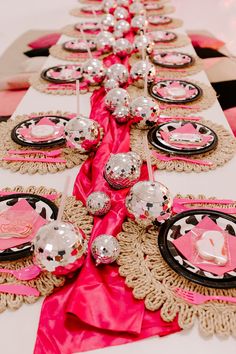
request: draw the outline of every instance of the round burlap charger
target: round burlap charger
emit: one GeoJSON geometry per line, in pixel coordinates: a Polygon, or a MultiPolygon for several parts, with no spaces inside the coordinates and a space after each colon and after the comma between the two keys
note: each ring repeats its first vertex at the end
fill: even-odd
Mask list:
{"type": "MultiPolygon", "coordinates": [[[[77,38],[83,39],[83,38],[80,31],[75,28],[75,25],[68,25],[64,27],[63,27],[61,31],[61,33],[66,35],[69,36],[77,38]]],[[[94,39],[96,36],[96,34],[92,34],[84,32],[85,37],[88,39],[94,39]]]]}
{"type": "Polygon", "coordinates": [[[188,36],[184,34],[179,34],[178,33],[177,38],[170,42],[165,42],[155,43],[154,48],[155,49],[171,49],[183,47],[189,45],[191,42],[188,36]]]}
{"type": "MultiPolygon", "coordinates": [[[[162,115],[173,116],[188,116],[191,114],[193,114],[209,108],[215,103],[216,99],[216,94],[212,86],[206,85],[205,83],[199,82],[195,80],[190,80],[186,79],[186,80],[198,86],[202,89],[203,93],[201,97],[193,102],[189,103],[181,104],[181,105],[162,102],[156,99],[159,103],[162,115]]],[[[143,89],[137,88],[136,86],[130,85],[127,90],[131,97],[131,100],[139,96],[143,95],[143,89]]]]}
{"type": "MultiPolygon", "coordinates": [[[[47,296],[53,292],[55,288],[63,286],[65,282],[65,276],[56,276],[49,272],[43,270],[37,278],[29,281],[23,281],[17,280],[14,276],[7,273],[0,273],[0,284],[23,284],[35,288],[40,292],[40,296],[47,296]]],[[[66,203],[64,213],[62,219],[67,222],[71,222],[77,227],[83,230],[83,231],[89,240],[93,225],[93,218],[88,214],[87,209],[83,206],[82,202],[77,200],[72,196],[66,198],[66,203]]],[[[3,312],[7,308],[14,310],[18,309],[23,303],[33,304],[39,299],[39,297],[8,294],[0,293],[0,312],[3,312]]],[[[53,202],[59,207],[61,194],[56,190],[47,188],[42,186],[38,187],[33,186],[27,187],[17,186],[14,188],[5,188],[3,191],[23,193],[30,193],[39,195],[52,194],[58,194],[58,198],[53,202]]],[[[29,266],[33,264],[32,256],[14,261],[0,262],[1,268],[11,269],[14,270],[29,266]]]]}
{"type": "MultiPolygon", "coordinates": [[[[41,79],[40,73],[36,74],[33,74],[30,78],[30,85],[35,89],[40,92],[48,94],[59,95],[76,95],[76,85],[70,86],[67,87],[60,84],[53,84],[47,81],[42,78],[41,79]],[[53,90],[52,88],[51,84],[52,85],[53,85],[53,90]]],[[[89,92],[93,92],[101,86],[95,86],[85,85],[80,87],[80,92],[81,94],[85,94],[89,92]]]]}
{"type": "MultiPolygon", "coordinates": [[[[73,9],[69,11],[69,14],[76,17],[83,17],[83,18],[91,17],[95,18],[94,17],[93,13],[85,12],[81,11],[80,8],[73,8],[73,9]]],[[[105,15],[103,14],[107,14],[104,12],[100,12],[102,13],[96,13],[96,17],[97,16],[99,17],[105,15]]]]}
{"type": "Polygon", "coordinates": [[[147,29],[152,31],[155,30],[164,30],[175,29],[183,26],[183,21],[181,19],[173,18],[172,17],[172,21],[170,23],[155,25],[153,25],[149,23],[147,29]]]}
{"type": "MultiPolygon", "coordinates": [[[[58,44],[51,47],[49,51],[51,55],[55,57],[60,59],[69,61],[74,62],[80,62],[82,63],[89,59],[89,56],[87,52],[85,53],[76,53],[70,52],[64,49],[62,45],[58,44]]],[[[97,58],[102,60],[103,59],[112,53],[105,54],[101,54],[95,51],[93,53],[93,56],[97,58]]]]}
{"type": "Polygon", "coordinates": [[[158,10],[150,10],[146,11],[146,14],[147,16],[152,15],[164,15],[169,14],[175,12],[175,7],[171,5],[166,5],[164,6],[158,10]]]}
{"type": "MultiPolygon", "coordinates": [[[[164,78],[168,76],[168,78],[177,78],[181,79],[182,77],[187,76],[193,75],[203,70],[203,65],[202,60],[197,56],[192,56],[194,60],[194,64],[190,66],[185,68],[177,69],[166,68],[153,63],[155,66],[158,77],[162,77],[164,78]]],[[[133,65],[136,61],[141,60],[134,55],[132,55],[129,60],[129,65],[133,65]]],[[[162,50],[160,53],[163,52],[167,52],[162,50]]]]}
{"type": "MultiPolygon", "coordinates": [[[[67,163],[56,163],[34,162],[23,162],[17,161],[15,162],[1,161],[1,158],[8,155],[8,150],[32,150],[32,148],[19,145],[14,142],[11,138],[11,132],[14,127],[21,122],[34,117],[45,115],[55,115],[67,117],[71,114],[59,111],[55,112],[49,111],[51,112],[40,112],[23,115],[16,116],[15,120],[9,120],[6,122],[0,122],[0,166],[3,168],[9,169],[14,172],[18,172],[22,174],[26,173],[31,174],[40,173],[38,174],[54,173],[58,172],[78,166],[87,159],[88,155],[79,153],[76,149],[74,149],[64,146],[60,147],[62,151],[61,152],[60,158],[65,159],[67,163]]],[[[50,148],[40,149],[40,150],[48,152],[55,149],[55,147],[50,148]]],[[[36,154],[32,156],[39,159],[43,156],[39,154],[36,154]]],[[[32,157],[30,154],[28,155],[24,155],[24,157],[32,157]]]]}
{"type": "MultiPolygon", "coordinates": [[[[133,290],[133,296],[139,300],[143,300],[146,308],[151,311],[156,311],[161,309],[161,316],[164,321],[171,322],[178,314],[178,322],[180,327],[184,329],[188,329],[192,326],[197,318],[201,333],[208,336],[215,334],[222,336],[236,335],[236,305],[224,302],[214,301],[199,305],[193,305],[186,302],[175,294],[174,288],[178,287],[183,289],[197,292],[206,295],[220,295],[236,297],[236,288],[228,289],[217,289],[205,287],[196,284],[186,279],[172,270],[163,259],[157,245],[158,232],[154,228],[146,229],[130,220],[124,222],[122,227],[123,231],[117,235],[120,245],[121,251],[117,261],[120,275],[125,278],[126,285],[133,290]]],[[[202,206],[204,206],[204,196],[199,196],[203,201],[202,206]]],[[[187,196],[187,198],[195,198],[192,196],[187,196]]]]}
{"type": "MultiPolygon", "coordinates": [[[[222,126],[208,120],[201,120],[200,124],[201,123],[205,125],[211,129],[216,133],[218,138],[218,142],[217,147],[213,150],[209,152],[201,154],[188,156],[181,155],[181,157],[185,157],[194,160],[194,159],[211,162],[212,164],[211,166],[203,165],[196,164],[178,160],[176,161],[162,161],[151,155],[151,161],[153,165],[157,166],[157,169],[162,170],[181,172],[197,172],[197,173],[210,171],[222,166],[232,159],[236,152],[236,140],[229,131],[222,126]]],[[[143,142],[143,137],[147,134],[147,130],[132,129],[130,136],[130,142],[131,150],[137,152],[145,161],[145,156],[143,142]]],[[[153,150],[164,157],[171,155],[155,148],[149,143],[149,147],[152,154],[153,150]]],[[[175,154],[174,157],[178,157],[175,154]]]]}

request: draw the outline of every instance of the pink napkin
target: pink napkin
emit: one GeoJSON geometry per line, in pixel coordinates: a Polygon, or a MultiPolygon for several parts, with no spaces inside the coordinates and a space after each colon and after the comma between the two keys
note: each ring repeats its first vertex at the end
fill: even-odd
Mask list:
{"type": "Polygon", "coordinates": [[[218,275],[223,275],[223,274],[232,270],[236,268],[236,237],[232,236],[226,232],[215,223],[208,217],[204,217],[193,229],[184,235],[173,241],[173,243],[182,255],[195,266],[196,266],[206,271],[211,272],[218,275]],[[228,245],[229,254],[230,256],[228,261],[225,266],[219,266],[212,264],[203,263],[199,264],[196,260],[196,250],[193,242],[191,242],[191,237],[194,235],[193,232],[198,229],[202,229],[204,232],[210,230],[219,231],[224,233],[226,238],[226,242],[228,245]]]}
{"type": "Polygon", "coordinates": [[[20,245],[27,242],[31,241],[34,237],[38,229],[42,226],[48,222],[38,214],[30,205],[26,200],[22,199],[13,206],[4,211],[0,215],[0,249],[2,250],[20,245]],[[29,230],[29,234],[27,237],[19,238],[11,238],[5,239],[1,238],[1,232],[21,232],[25,230],[29,230]]]}
{"type": "Polygon", "coordinates": [[[198,146],[203,146],[213,139],[212,138],[211,136],[205,136],[199,133],[191,123],[188,123],[183,126],[172,131],[168,133],[161,131],[160,133],[163,140],[167,142],[167,143],[177,147],[183,147],[194,148],[198,146]],[[194,134],[201,135],[202,141],[200,142],[193,143],[189,144],[182,142],[184,143],[178,142],[174,142],[170,141],[171,136],[173,133],[188,134],[194,134]]]}
{"type": "Polygon", "coordinates": [[[54,33],[50,34],[47,35],[43,36],[42,36],[33,41],[29,43],[28,42],[28,46],[34,49],[45,48],[49,47],[55,44],[56,44],[59,39],[61,35],[60,33],[54,33]]]}
{"type": "Polygon", "coordinates": [[[229,124],[231,129],[232,129],[234,136],[236,136],[236,107],[232,107],[232,108],[225,110],[224,113],[229,124]]]}
{"type": "Polygon", "coordinates": [[[193,46],[197,47],[206,48],[211,48],[217,50],[226,44],[222,41],[217,39],[206,35],[198,34],[189,34],[189,36],[192,42],[193,46]]]}

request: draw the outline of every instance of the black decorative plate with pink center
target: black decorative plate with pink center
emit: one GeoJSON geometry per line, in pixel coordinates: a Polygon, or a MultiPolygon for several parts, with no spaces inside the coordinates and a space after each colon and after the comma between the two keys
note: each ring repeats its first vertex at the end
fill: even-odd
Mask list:
{"type": "Polygon", "coordinates": [[[65,117],[59,116],[49,115],[28,119],[16,125],[13,129],[11,133],[11,137],[14,142],[22,146],[37,148],[43,148],[63,145],[65,144],[64,129],[69,119],[65,117]]]}
{"type": "Polygon", "coordinates": [[[181,104],[193,102],[200,98],[202,95],[202,89],[197,85],[187,81],[181,80],[161,80],[156,83],[152,83],[149,87],[149,92],[151,96],[162,102],[169,103],[177,104],[181,104]]]}
{"type": "Polygon", "coordinates": [[[152,57],[152,61],[156,64],[162,67],[171,68],[183,68],[188,67],[194,64],[194,60],[193,57],[188,54],[186,54],[179,52],[156,52],[156,54],[154,50],[154,53],[152,57]]]}
{"type": "Polygon", "coordinates": [[[153,31],[148,33],[151,39],[152,40],[156,43],[166,43],[174,41],[177,39],[177,35],[173,32],[169,31],[153,31]]]}
{"type": "Polygon", "coordinates": [[[78,23],[74,25],[75,30],[81,32],[81,28],[82,28],[84,32],[96,33],[100,31],[99,23],[95,21],[88,21],[84,22],[78,23]]]}
{"type": "Polygon", "coordinates": [[[144,6],[145,10],[150,11],[157,11],[163,9],[164,5],[162,4],[158,4],[155,2],[144,2],[144,6]]]}
{"type": "Polygon", "coordinates": [[[69,64],[67,65],[60,65],[52,67],[46,69],[41,73],[41,77],[45,80],[54,83],[61,84],[68,83],[72,83],[76,81],[77,80],[81,80],[82,78],[82,65],[74,64],[69,64]]]}
{"type": "Polygon", "coordinates": [[[186,121],[173,121],[171,122],[167,122],[152,128],[148,133],[148,139],[151,145],[160,150],[166,152],[173,154],[180,155],[193,155],[205,153],[210,151],[216,148],[218,142],[218,138],[216,134],[213,130],[206,126],[198,122],[186,121]]]}
{"type": "Polygon", "coordinates": [[[163,25],[170,24],[172,22],[172,18],[169,17],[164,15],[151,15],[147,17],[148,23],[155,26],[155,25],[159,26],[157,25],[163,25]]]}
{"type": "Polygon", "coordinates": [[[90,4],[92,5],[88,4],[90,5],[85,5],[80,8],[81,12],[87,13],[90,14],[96,13],[97,14],[102,14],[103,12],[103,8],[101,4],[90,4]]]}
{"type": "MultiPolygon", "coordinates": [[[[234,249],[236,242],[236,218],[222,212],[203,209],[197,209],[184,212],[178,214],[167,221],[161,226],[158,237],[158,245],[163,258],[174,271],[191,281],[207,287],[218,288],[231,288],[236,287],[236,262],[234,249]],[[207,219],[213,227],[212,229],[202,229],[202,231],[219,230],[224,233],[227,233],[227,238],[229,249],[231,255],[228,259],[228,262],[222,266],[222,271],[219,272],[219,266],[208,267],[210,266],[204,263],[204,265],[192,260],[190,255],[195,249],[191,239],[191,232],[196,233],[196,227],[204,222],[207,219]]],[[[215,248],[213,253],[217,254],[217,250],[215,248]]],[[[203,243],[202,246],[206,247],[203,243]]]]}
{"type": "Polygon", "coordinates": [[[87,46],[89,46],[91,52],[96,50],[96,43],[95,45],[94,41],[90,40],[85,41],[81,39],[77,39],[79,40],[74,40],[68,41],[63,44],[63,47],[66,51],[78,53],[86,53],[87,51],[87,46]]]}

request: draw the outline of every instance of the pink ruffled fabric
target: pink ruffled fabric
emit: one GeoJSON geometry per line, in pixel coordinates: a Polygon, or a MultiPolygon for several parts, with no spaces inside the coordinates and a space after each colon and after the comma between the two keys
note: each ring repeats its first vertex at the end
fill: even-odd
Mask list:
{"type": "Polygon", "coordinates": [[[224,42],[220,40],[206,35],[198,34],[189,34],[189,36],[193,45],[193,46],[197,47],[206,48],[211,48],[217,50],[221,48],[221,47],[225,45],[225,42],[224,42]]]}
{"type": "Polygon", "coordinates": [[[60,33],[53,33],[51,34],[47,34],[49,35],[42,36],[33,41],[29,43],[28,42],[28,46],[32,48],[33,49],[45,48],[50,47],[56,44],[59,39],[61,35],[60,33]]]}

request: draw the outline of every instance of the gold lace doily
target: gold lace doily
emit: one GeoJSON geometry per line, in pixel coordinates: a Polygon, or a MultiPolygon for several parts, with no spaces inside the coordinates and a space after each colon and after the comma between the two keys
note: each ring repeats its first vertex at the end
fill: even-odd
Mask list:
{"type": "MultiPolygon", "coordinates": [[[[78,38],[83,39],[83,38],[80,31],[74,28],[75,25],[68,25],[64,27],[63,27],[61,31],[63,35],[64,33],[65,35],[78,38]]],[[[96,36],[96,34],[92,34],[84,32],[85,37],[88,39],[94,39],[96,36]]]]}
{"type": "MultiPolygon", "coordinates": [[[[178,69],[173,70],[170,68],[166,68],[153,63],[155,65],[156,69],[157,76],[165,78],[165,77],[172,78],[177,78],[181,79],[182,77],[187,76],[193,75],[203,70],[203,65],[202,61],[199,57],[195,56],[192,56],[194,60],[194,64],[190,66],[182,69],[182,68],[178,70],[178,69]]],[[[133,65],[139,59],[134,55],[130,57],[129,62],[130,65],[133,65]]],[[[160,53],[163,52],[167,52],[162,50],[160,53]]]]}
{"type": "Polygon", "coordinates": [[[190,39],[187,35],[183,34],[178,34],[176,39],[170,42],[165,42],[155,43],[154,48],[155,49],[167,49],[165,50],[171,49],[183,47],[188,45],[191,43],[190,39]]]}
{"type": "MultiPolygon", "coordinates": [[[[5,284],[10,283],[27,285],[36,288],[40,292],[40,296],[46,296],[52,293],[55,288],[63,286],[65,282],[65,276],[56,276],[49,272],[44,271],[35,279],[28,281],[23,281],[17,280],[14,276],[7,273],[0,273],[0,284],[5,284]]],[[[89,240],[93,225],[93,218],[88,214],[87,209],[83,206],[82,202],[77,200],[72,196],[66,198],[65,210],[62,219],[65,221],[73,223],[76,227],[81,228],[89,240]]],[[[3,312],[7,308],[14,310],[18,309],[23,303],[33,303],[37,301],[39,297],[16,295],[0,293],[0,312],[3,312]]],[[[60,194],[57,190],[44,187],[43,186],[39,187],[32,186],[28,187],[17,186],[14,188],[5,188],[2,190],[10,192],[29,193],[40,195],[51,194],[58,194],[58,198],[54,202],[58,207],[60,202],[60,194]]],[[[14,261],[0,262],[0,267],[14,270],[29,266],[33,264],[32,256],[14,261]]]]}
{"type": "MultiPolygon", "coordinates": [[[[133,296],[139,300],[143,300],[146,308],[151,311],[156,311],[161,309],[161,316],[164,321],[172,322],[178,314],[178,322],[181,328],[186,329],[192,327],[197,318],[201,333],[208,336],[215,334],[222,336],[236,335],[236,304],[232,304],[218,301],[213,301],[198,305],[193,305],[186,302],[175,294],[173,289],[177,287],[207,295],[220,295],[236,297],[236,288],[230,289],[216,289],[204,287],[196,284],[186,279],[172,270],[163,259],[157,245],[158,232],[151,227],[148,231],[133,221],[129,220],[123,223],[123,231],[117,235],[120,245],[121,251],[117,261],[120,275],[125,278],[126,285],[133,290],[133,296]]],[[[205,199],[204,195],[196,198],[205,199]]]]}
{"type": "MultiPolygon", "coordinates": [[[[212,162],[212,166],[201,165],[182,161],[169,161],[167,162],[159,160],[152,155],[151,158],[152,164],[157,166],[157,169],[161,170],[166,169],[167,171],[184,172],[207,172],[215,169],[222,166],[232,159],[236,152],[236,140],[234,136],[227,130],[222,126],[208,120],[201,120],[201,123],[205,125],[211,129],[216,133],[218,138],[218,142],[217,146],[214,150],[201,154],[189,156],[185,156],[183,157],[200,160],[212,162]]],[[[145,161],[145,156],[142,137],[148,133],[144,130],[135,129],[131,129],[130,142],[131,150],[137,152],[145,161]]],[[[150,152],[155,151],[164,157],[166,156],[170,156],[169,154],[155,148],[149,143],[150,152]]],[[[176,157],[178,155],[173,155],[176,157]]]]}
{"type": "MultiPolygon", "coordinates": [[[[186,80],[198,86],[202,89],[203,93],[201,97],[194,102],[182,104],[179,107],[176,103],[174,105],[159,101],[156,99],[158,101],[161,111],[161,115],[174,116],[188,116],[192,114],[196,113],[209,108],[215,103],[216,99],[216,94],[212,86],[207,85],[201,82],[194,80],[186,80]]],[[[137,88],[136,86],[130,85],[127,90],[131,97],[131,100],[138,96],[143,95],[143,89],[137,88]]]]}
{"type": "MultiPolygon", "coordinates": [[[[55,45],[50,48],[49,51],[51,55],[55,57],[60,59],[69,61],[74,62],[85,62],[89,57],[88,53],[76,53],[70,52],[66,50],[59,44],[60,45],[55,45]]],[[[107,53],[109,54],[105,54],[97,56],[95,57],[101,59],[103,59],[112,53],[107,53]]],[[[97,52],[92,52],[95,53],[97,52]]]]}
{"type": "MultiPolygon", "coordinates": [[[[69,88],[63,89],[58,83],[58,89],[50,89],[49,86],[51,83],[41,78],[40,74],[33,74],[30,78],[30,85],[35,89],[43,93],[57,95],[75,95],[76,93],[76,89],[75,84],[73,88],[69,88]]],[[[86,88],[81,86],[80,91],[81,94],[85,94],[89,92],[93,92],[101,86],[86,86],[86,88]]]]}
{"type": "MultiPolygon", "coordinates": [[[[14,172],[19,172],[22,174],[26,173],[31,174],[40,173],[38,174],[54,173],[58,172],[81,165],[81,163],[87,159],[88,155],[86,154],[80,154],[76,149],[72,149],[68,147],[64,146],[60,147],[62,151],[60,157],[66,160],[66,163],[56,163],[34,162],[23,162],[17,161],[15,162],[1,161],[1,158],[8,155],[8,150],[32,150],[32,148],[19,145],[11,139],[11,132],[14,127],[21,122],[31,118],[43,115],[56,115],[66,117],[70,114],[68,113],[64,113],[59,111],[55,112],[49,111],[51,112],[40,112],[17,116],[14,120],[9,120],[6,122],[0,122],[0,166],[3,168],[9,169],[14,172]]],[[[38,154],[33,156],[36,158],[41,158],[43,155],[38,154]]],[[[55,149],[55,147],[51,148],[46,148],[45,151],[50,151],[55,149]]],[[[24,157],[32,157],[32,155],[27,155],[24,157]]],[[[39,149],[43,151],[45,149],[39,149]]]]}
{"type": "Polygon", "coordinates": [[[183,21],[181,19],[173,18],[171,22],[169,23],[157,25],[153,25],[149,23],[148,26],[148,30],[152,30],[150,31],[156,30],[156,31],[160,30],[164,30],[175,29],[181,27],[183,25],[183,21]]]}

